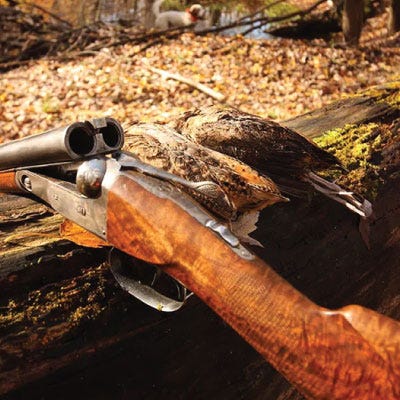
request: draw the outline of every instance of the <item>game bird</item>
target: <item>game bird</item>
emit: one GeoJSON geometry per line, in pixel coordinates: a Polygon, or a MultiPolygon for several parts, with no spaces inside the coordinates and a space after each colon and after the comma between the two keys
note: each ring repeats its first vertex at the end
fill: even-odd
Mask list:
{"type": "Polygon", "coordinates": [[[235,109],[216,106],[211,106],[187,112],[172,125],[180,134],[192,142],[196,143],[238,159],[272,179],[284,194],[299,196],[306,193],[310,185],[316,190],[344,205],[365,219],[372,215],[372,206],[369,201],[319,176],[317,172],[330,169],[343,169],[338,159],[334,156],[320,148],[300,134],[273,121],[239,111],[235,109]]]}
{"type": "Polygon", "coordinates": [[[166,125],[137,123],[126,129],[124,149],[134,154],[142,161],[182,178],[187,182],[172,182],[190,195],[211,212],[230,224],[231,230],[245,242],[252,244],[259,244],[247,235],[256,229],[255,225],[260,210],[275,203],[289,201],[281,193],[273,181],[266,176],[259,173],[244,163],[231,157],[190,141],[166,125]]]}

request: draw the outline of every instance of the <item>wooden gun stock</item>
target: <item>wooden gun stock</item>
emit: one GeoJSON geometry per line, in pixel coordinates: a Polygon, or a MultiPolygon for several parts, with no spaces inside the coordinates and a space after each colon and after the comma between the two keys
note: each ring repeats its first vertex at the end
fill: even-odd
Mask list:
{"type": "Polygon", "coordinates": [[[260,259],[245,260],[226,242],[214,232],[200,223],[170,199],[150,194],[145,188],[126,174],[118,177],[110,189],[108,196],[107,223],[107,241],[127,253],[159,266],[194,292],[212,308],[308,398],[321,399],[400,399],[400,323],[365,308],[354,305],[331,311],[315,304],[291,286],[260,259]]]}
{"type": "Polygon", "coordinates": [[[21,194],[26,192],[18,186],[16,179],[16,175],[15,171],[11,171],[9,172],[4,172],[0,173],[0,191],[6,193],[12,193],[21,194]]]}
{"type": "MultiPolygon", "coordinates": [[[[107,203],[105,239],[119,249],[135,257],[156,265],[194,292],[213,309],[308,398],[319,399],[400,399],[400,323],[365,308],[353,305],[336,310],[329,310],[316,305],[290,285],[266,264],[243,248],[231,242],[219,232],[195,218],[196,210],[200,210],[192,200],[164,181],[135,172],[118,172],[113,179],[106,178],[107,202],[105,198],[88,200],[98,203],[99,210],[107,203]]],[[[14,172],[1,173],[0,190],[7,192],[20,192],[14,172]]],[[[33,186],[40,184],[39,175],[32,174],[33,186]]],[[[57,196],[46,196],[47,200],[61,199],[63,191],[57,196]]],[[[77,194],[71,199],[80,199],[81,195],[77,194]]],[[[75,211],[71,208],[72,217],[75,211]]]]}

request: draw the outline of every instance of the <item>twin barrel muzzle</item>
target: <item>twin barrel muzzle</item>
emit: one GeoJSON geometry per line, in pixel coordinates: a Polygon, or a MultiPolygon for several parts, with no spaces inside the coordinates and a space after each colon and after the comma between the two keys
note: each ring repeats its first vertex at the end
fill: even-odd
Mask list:
{"type": "Polygon", "coordinates": [[[0,145],[0,171],[18,168],[52,164],[84,159],[93,156],[100,154],[112,153],[121,149],[124,142],[124,135],[122,127],[117,121],[112,118],[106,117],[83,122],[77,122],[36,135],[24,138],[0,145]]]}

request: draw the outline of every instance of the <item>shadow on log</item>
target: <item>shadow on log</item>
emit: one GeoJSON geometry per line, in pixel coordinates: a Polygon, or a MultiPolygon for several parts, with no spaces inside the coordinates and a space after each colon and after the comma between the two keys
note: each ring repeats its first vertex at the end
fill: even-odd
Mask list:
{"type": "MultiPolygon", "coordinates": [[[[78,247],[60,238],[57,230],[62,219],[43,206],[26,199],[3,195],[0,199],[0,285],[1,289],[0,306],[0,391],[4,399],[64,399],[74,398],[213,399],[298,399],[303,398],[248,345],[214,313],[196,298],[192,298],[183,310],[175,314],[161,314],[143,305],[123,292],[114,281],[104,262],[107,251],[78,247]]],[[[256,237],[265,247],[252,249],[294,286],[320,305],[335,308],[354,303],[363,305],[396,319],[400,318],[399,303],[400,205],[400,148],[399,135],[393,134],[374,162],[380,168],[379,183],[373,190],[376,219],[370,228],[371,250],[366,249],[358,229],[359,218],[334,202],[318,195],[306,200],[293,200],[288,204],[276,205],[263,211],[256,237]]],[[[389,85],[372,93],[335,103],[322,110],[288,121],[288,125],[310,136],[343,126],[346,122],[358,125],[357,129],[370,120],[377,122],[382,132],[399,132],[398,87],[389,85]]]]}
{"type": "Polygon", "coordinates": [[[341,29],[336,19],[329,13],[325,13],[316,16],[312,15],[307,18],[305,18],[291,22],[285,25],[274,28],[268,30],[268,33],[278,37],[302,39],[312,39],[320,37],[328,38],[333,32],[339,32],[341,29]]]}

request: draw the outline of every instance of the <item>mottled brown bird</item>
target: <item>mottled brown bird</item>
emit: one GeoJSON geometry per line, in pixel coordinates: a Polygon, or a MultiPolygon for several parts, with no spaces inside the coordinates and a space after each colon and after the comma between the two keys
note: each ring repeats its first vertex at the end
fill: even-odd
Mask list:
{"type": "Polygon", "coordinates": [[[364,217],[370,216],[372,212],[371,203],[318,176],[316,172],[332,168],[343,169],[338,159],[296,132],[277,123],[263,118],[233,109],[216,106],[211,106],[187,112],[172,126],[180,133],[191,141],[239,159],[259,171],[268,175],[273,181],[277,183],[282,192],[293,195],[301,195],[307,192],[309,185],[324,194],[345,205],[354,212],[364,217]]]}
{"type": "MultiPolygon", "coordinates": [[[[233,222],[242,215],[253,215],[249,218],[254,223],[255,212],[277,202],[286,201],[273,181],[259,173],[244,163],[226,155],[192,142],[180,135],[168,126],[155,124],[135,124],[126,129],[124,149],[134,154],[142,161],[192,182],[201,182],[210,181],[215,183],[214,188],[206,184],[197,186],[196,190],[177,184],[180,188],[188,192],[210,211],[228,221],[233,222]]],[[[240,230],[248,232],[235,232],[243,238],[255,228],[247,227],[240,217],[236,226],[241,226],[240,230]]],[[[235,223],[231,227],[235,231],[235,223]]]]}

